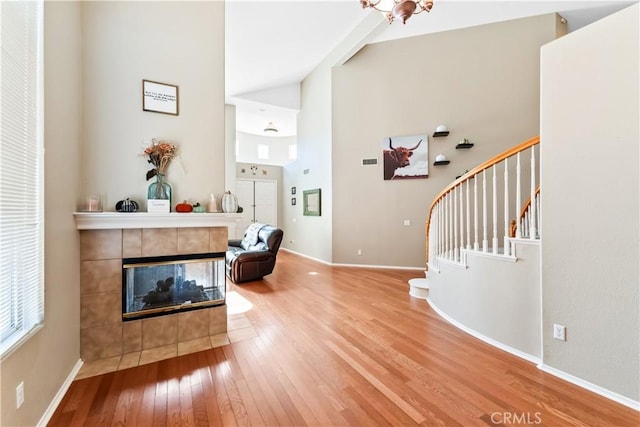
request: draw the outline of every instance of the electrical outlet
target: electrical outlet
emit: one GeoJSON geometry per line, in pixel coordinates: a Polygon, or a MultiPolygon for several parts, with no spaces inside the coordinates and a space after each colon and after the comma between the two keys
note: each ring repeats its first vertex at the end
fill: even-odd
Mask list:
{"type": "Polygon", "coordinates": [[[553,324],[553,336],[554,338],[562,341],[566,341],[566,327],[562,325],[557,324],[553,324]]]}
{"type": "Polygon", "coordinates": [[[20,382],[16,388],[16,409],[20,408],[24,402],[24,382],[20,382]]]}
{"type": "Polygon", "coordinates": [[[362,250],[360,249],[357,250],[357,255],[362,255],[362,250]]]}
{"type": "Polygon", "coordinates": [[[409,226],[411,225],[411,221],[409,219],[405,219],[403,223],[404,226],[409,226]]]}

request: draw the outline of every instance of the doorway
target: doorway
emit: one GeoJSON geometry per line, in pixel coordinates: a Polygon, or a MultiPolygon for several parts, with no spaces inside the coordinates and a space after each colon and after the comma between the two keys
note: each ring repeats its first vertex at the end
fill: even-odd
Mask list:
{"type": "Polygon", "coordinates": [[[239,235],[242,235],[246,229],[251,223],[258,222],[271,225],[277,228],[277,181],[267,180],[237,179],[236,184],[236,193],[238,200],[238,204],[243,208],[242,217],[238,225],[239,235]]]}

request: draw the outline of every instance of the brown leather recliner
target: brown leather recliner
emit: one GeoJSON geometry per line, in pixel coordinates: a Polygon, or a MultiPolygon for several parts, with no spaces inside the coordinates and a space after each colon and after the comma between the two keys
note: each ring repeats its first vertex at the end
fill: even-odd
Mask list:
{"type": "Polygon", "coordinates": [[[254,223],[249,226],[245,232],[245,237],[241,240],[233,239],[228,241],[228,249],[225,256],[226,266],[226,275],[235,283],[240,283],[259,279],[266,275],[272,273],[275,265],[277,253],[283,238],[283,231],[272,226],[254,223]]]}

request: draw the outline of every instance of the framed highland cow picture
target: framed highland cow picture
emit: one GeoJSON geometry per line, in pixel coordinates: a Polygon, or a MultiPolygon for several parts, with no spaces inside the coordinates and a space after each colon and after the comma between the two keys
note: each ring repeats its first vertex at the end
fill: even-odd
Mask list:
{"type": "Polygon", "coordinates": [[[384,180],[396,180],[411,179],[428,178],[428,136],[425,134],[422,135],[402,136],[393,136],[384,138],[382,142],[383,156],[383,174],[384,180]]]}

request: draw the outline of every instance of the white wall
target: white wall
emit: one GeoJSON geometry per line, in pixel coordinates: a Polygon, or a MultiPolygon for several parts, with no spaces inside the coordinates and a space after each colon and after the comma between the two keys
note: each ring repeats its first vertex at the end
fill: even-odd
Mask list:
{"type": "Polygon", "coordinates": [[[331,78],[332,69],[336,64],[340,64],[353,53],[355,47],[361,46],[364,40],[370,37],[376,27],[382,27],[384,19],[377,13],[369,13],[353,32],[337,47],[306,77],[301,86],[301,110],[298,116],[297,138],[298,146],[298,160],[285,166],[283,172],[283,183],[285,190],[296,186],[298,203],[294,206],[289,204],[283,207],[283,226],[285,233],[282,246],[302,254],[327,262],[332,261],[332,143],[332,117],[331,78]],[[302,191],[316,188],[321,188],[322,216],[303,216],[302,191]]]}
{"type": "Polygon", "coordinates": [[[76,208],[76,201],[80,194],[81,130],[82,108],[80,13],[80,2],[45,2],[44,16],[45,90],[45,265],[45,326],[0,363],[1,377],[0,426],[33,426],[38,422],[79,359],[80,332],[79,327],[80,310],[79,297],[79,239],[72,213],[76,208]],[[20,381],[24,381],[25,401],[22,407],[16,411],[15,390],[20,381]]]}
{"type": "Polygon", "coordinates": [[[542,227],[543,343],[543,361],[545,365],[575,376],[637,402],[640,398],[640,296],[640,274],[639,143],[640,139],[639,34],[640,9],[637,4],[543,47],[541,65],[541,148],[542,227]],[[553,323],[567,326],[567,342],[552,339],[553,323]]]}
{"type": "Polygon", "coordinates": [[[116,202],[126,196],[144,202],[149,182],[144,177],[150,166],[140,154],[152,138],[165,138],[179,145],[182,156],[169,166],[167,179],[173,188],[173,205],[184,199],[194,202],[208,200],[211,192],[221,195],[224,191],[225,170],[224,37],[224,2],[84,2],[82,6],[83,18],[83,96],[84,129],[83,182],[85,191],[105,194],[107,210],[113,210],[116,202]],[[142,111],[141,85],[143,79],[165,82],[179,86],[179,116],[142,111]]]}
{"type": "Polygon", "coordinates": [[[541,309],[540,286],[540,243],[529,243],[515,242],[516,262],[470,253],[467,258],[467,268],[441,261],[439,265],[440,271],[429,270],[429,303],[454,320],[476,332],[522,353],[531,359],[538,360],[541,356],[540,341],[541,309]]]}
{"type": "Polygon", "coordinates": [[[263,136],[240,132],[237,132],[236,137],[238,144],[238,152],[236,156],[236,161],[246,163],[256,163],[270,165],[283,166],[296,160],[295,158],[289,159],[289,145],[296,145],[297,140],[295,136],[282,137],[274,136],[263,136]],[[269,152],[269,158],[263,159],[258,157],[258,145],[267,145],[269,152]]]}
{"type": "Polygon", "coordinates": [[[384,265],[425,268],[425,224],[430,204],[439,192],[465,170],[469,170],[499,153],[538,134],[539,130],[539,48],[556,37],[558,30],[564,28],[556,14],[549,14],[510,21],[368,45],[344,65],[333,69],[332,104],[333,244],[333,261],[338,263],[384,265]],[[429,149],[429,178],[402,181],[383,180],[382,143],[384,137],[427,134],[429,149]],[[432,134],[440,123],[447,125],[451,133],[445,138],[433,138],[432,134]],[[467,138],[476,145],[471,150],[456,150],[455,145],[461,138],[467,138]],[[442,167],[432,166],[437,153],[444,153],[452,163],[442,167]],[[361,158],[378,158],[379,166],[361,166],[361,158]],[[403,226],[405,220],[410,220],[411,226],[403,226]],[[364,254],[356,255],[359,248],[364,254]]]}

